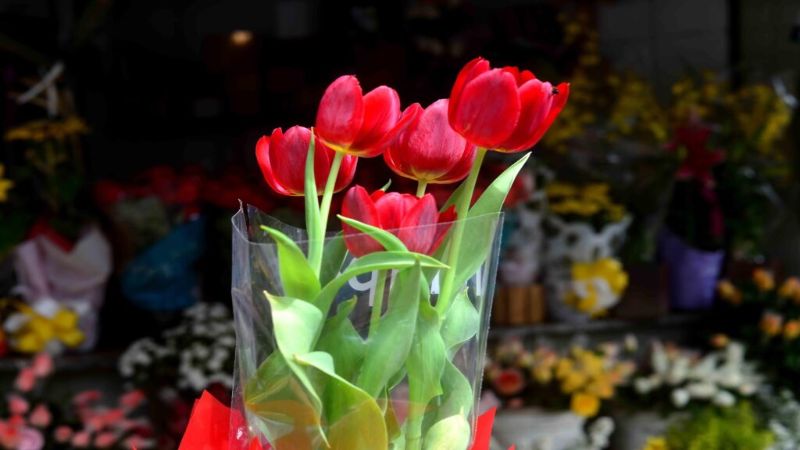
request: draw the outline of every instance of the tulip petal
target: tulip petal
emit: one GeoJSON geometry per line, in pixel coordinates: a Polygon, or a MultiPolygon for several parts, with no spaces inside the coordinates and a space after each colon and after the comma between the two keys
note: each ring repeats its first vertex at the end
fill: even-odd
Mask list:
{"type": "Polygon", "coordinates": [[[424,110],[419,103],[414,103],[405,109],[398,123],[398,130],[391,143],[384,153],[384,159],[388,167],[397,174],[407,178],[414,179],[413,173],[409,158],[405,157],[403,150],[406,146],[409,137],[417,127],[420,118],[424,110]]]}
{"type": "Polygon", "coordinates": [[[514,130],[519,118],[521,106],[514,76],[499,69],[494,69],[480,75],[465,85],[457,106],[454,113],[451,117],[451,124],[456,131],[473,143],[485,148],[494,148],[508,138],[514,130]]]}
{"type": "Polygon", "coordinates": [[[461,159],[446,173],[442,175],[435,180],[430,181],[430,183],[437,184],[448,184],[460,181],[467,177],[474,163],[476,152],[476,147],[472,144],[465,141],[461,159]]]}
{"type": "Polygon", "coordinates": [[[539,129],[543,124],[549,113],[554,100],[553,90],[551,84],[534,79],[527,82],[519,89],[521,104],[520,118],[516,127],[510,137],[498,146],[498,150],[506,152],[520,151],[531,147],[539,129]]]}
{"type": "Polygon", "coordinates": [[[393,137],[391,133],[401,115],[400,108],[400,98],[395,90],[386,86],[380,86],[365,95],[363,99],[364,107],[364,119],[355,141],[351,146],[351,151],[362,157],[372,157],[377,156],[384,150],[385,144],[393,137]]]}
{"type": "Polygon", "coordinates": [[[361,86],[355,76],[346,75],[338,78],[327,88],[320,102],[316,120],[316,130],[319,136],[327,143],[333,147],[349,147],[356,139],[364,121],[365,109],[361,86]]]}
{"type": "Polygon", "coordinates": [[[466,140],[452,129],[449,124],[447,114],[448,101],[444,99],[436,102],[425,109],[415,130],[409,134],[403,156],[409,161],[415,179],[422,180],[428,182],[436,179],[447,172],[462,160],[463,153],[466,149],[466,140]]]}
{"type": "MultiPolygon", "coordinates": [[[[305,185],[305,166],[311,134],[310,129],[300,126],[293,126],[280,136],[273,135],[271,142],[271,150],[269,154],[275,178],[283,187],[294,195],[303,195],[305,185]]],[[[322,176],[317,182],[317,186],[326,176],[322,176]]]]}
{"type": "MultiPolygon", "coordinates": [[[[271,138],[267,136],[262,136],[258,141],[256,145],[256,158],[264,179],[271,188],[278,194],[287,196],[296,195],[284,188],[284,187],[275,177],[270,158],[270,148],[271,138]]],[[[273,135],[277,141],[280,138],[282,134],[279,128],[273,131],[273,135]]]]}
{"type": "Polygon", "coordinates": [[[477,57],[465,65],[459,73],[451,91],[449,107],[449,120],[453,123],[456,109],[459,107],[462,93],[466,84],[490,69],[490,63],[481,57],[477,57]]]}
{"type": "Polygon", "coordinates": [[[431,248],[434,242],[437,230],[436,221],[437,223],[438,213],[435,200],[431,194],[426,194],[416,202],[414,206],[408,210],[403,219],[400,227],[397,231],[398,238],[405,244],[409,251],[427,254],[431,254],[431,248]]]}
{"type": "Polygon", "coordinates": [[[349,155],[345,155],[342,161],[338,177],[334,188],[334,192],[339,192],[351,184],[354,178],[356,171],[358,160],[358,156],[349,155]]]}
{"type": "MultiPolygon", "coordinates": [[[[382,228],[376,206],[365,189],[360,186],[353,186],[345,195],[343,199],[341,212],[343,216],[377,227],[382,228]]],[[[383,250],[383,247],[374,239],[350,226],[343,223],[343,231],[345,244],[351,253],[357,257],[361,257],[367,254],[383,250]]]]}
{"type": "MultiPolygon", "coordinates": [[[[319,194],[322,195],[326,183],[330,172],[335,152],[327,146],[324,142],[317,140],[315,144],[315,180],[317,188],[319,194]]],[[[350,184],[354,177],[358,158],[351,155],[344,155],[338,174],[334,188],[334,192],[338,192],[342,190],[350,184]]]]}
{"type": "Polygon", "coordinates": [[[382,229],[393,231],[402,227],[403,221],[409,212],[416,204],[418,200],[415,196],[408,194],[401,194],[393,192],[389,192],[382,195],[379,199],[375,200],[375,204],[377,209],[382,229]]]}
{"type": "Polygon", "coordinates": [[[529,147],[534,146],[543,136],[555,120],[566,104],[569,96],[569,91],[570,87],[569,83],[561,83],[556,88],[558,92],[555,96],[547,116],[539,127],[535,135],[531,138],[529,147]]]}

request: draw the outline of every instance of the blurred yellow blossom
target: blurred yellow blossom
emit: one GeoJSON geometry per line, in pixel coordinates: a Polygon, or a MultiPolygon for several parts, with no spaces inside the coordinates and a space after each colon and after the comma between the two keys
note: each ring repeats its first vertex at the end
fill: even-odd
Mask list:
{"type": "Polygon", "coordinates": [[[742,301],[742,295],[740,291],[728,280],[720,280],[717,285],[717,292],[721,298],[729,303],[736,305],[740,304],[742,301]]]}
{"type": "Polygon", "coordinates": [[[800,335],[800,323],[797,319],[793,319],[786,322],[784,326],[783,333],[783,337],[787,340],[792,340],[797,339],[800,335]]]}
{"type": "Polygon", "coordinates": [[[618,260],[611,258],[602,258],[596,261],[587,263],[574,263],[571,269],[572,287],[565,297],[565,303],[584,313],[594,316],[602,314],[611,307],[618,302],[628,283],[628,276],[618,260]]]}
{"type": "Polygon", "coordinates": [[[648,437],[644,447],[643,446],[642,450],[669,450],[667,443],[665,438],[661,437],[648,437]]]}
{"type": "Polygon", "coordinates": [[[727,346],[730,342],[729,338],[726,334],[718,333],[712,336],[710,340],[711,345],[716,348],[723,348],[727,346]]]}
{"type": "Polygon", "coordinates": [[[788,277],[783,283],[779,289],[778,295],[783,298],[791,298],[793,299],[800,294],[800,280],[796,277],[788,277]]]}
{"type": "Polygon", "coordinates": [[[754,283],[759,290],[763,292],[772,291],[775,287],[775,281],[772,272],[762,268],[759,268],[754,270],[752,277],[754,283]]]}
{"type": "Polygon", "coordinates": [[[577,393],[572,396],[570,406],[573,413],[582,417],[593,417],[598,413],[600,406],[600,399],[596,396],[583,393],[577,393]]]}
{"type": "Polygon", "coordinates": [[[4,178],[5,172],[5,168],[3,164],[0,164],[0,203],[6,202],[8,199],[8,191],[13,188],[14,184],[10,179],[4,178]]]}
{"type": "Polygon", "coordinates": [[[769,312],[765,312],[763,315],[759,324],[759,327],[764,334],[769,337],[775,336],[781,333],[783,324],[783,317],[777,313],[769,312]]]}

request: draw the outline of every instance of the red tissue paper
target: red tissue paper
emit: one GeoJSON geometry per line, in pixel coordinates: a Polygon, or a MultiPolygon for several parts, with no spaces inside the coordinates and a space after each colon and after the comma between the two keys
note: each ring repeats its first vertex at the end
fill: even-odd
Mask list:
{"type": "MultiPolygon", "coordinates": [[[[229,407],[225,406],[205,390],[198,401],[196,401],[186,430],[178,450],[229,450],[228,434],[231,424],[231,420],[241,420],[237,413],[231,411],[229,407]]],[[[491,435],[495,413],[495,409],[491,409],[478,418],[476,433],[473,445],[470,450],[489,450],[491,435]]],[[[263,445],[254,439],[250,444],[250,450],[271,450],[269,444],[263,445]]],[[[508,450],[514,450],[513,446],[508,450]]]]}

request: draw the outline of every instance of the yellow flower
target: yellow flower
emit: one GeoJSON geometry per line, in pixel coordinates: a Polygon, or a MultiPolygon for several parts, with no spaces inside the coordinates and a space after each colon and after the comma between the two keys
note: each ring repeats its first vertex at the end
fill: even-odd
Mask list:
{"type": "Polygon", "coordinates": [[[612,398],[614,394],[614,387],[610,380],[606,377],[602,377],[587,384],[585,389],[586,393],[596,396],[601,399],[605,399],[606,400],[612,398]]]}
{"type": "Polygon", "coordinates": [[[534,379],[539,383],[544,385],[549,383],[552,381],[553,377],[552,369],[549,367],[540,366],[536,366],[531,370],[531,374],[534,379]]]}
{"type": "Polygon", "coordinates": [[[784,324],[783,335],[784,339],[789,340],[793,340],[800,337],[800,321],[796,319],[787,321],[785,325],[784,324]]]}
{"type": "Polygon", "coordinates": [[[8,200],[8,191],[15,185],[12,181],[8,179],[4,179],[5,168],[3,164],[0,164],[0,204],[8,200]]]}
{"type": "Polygon", "coordinates": [[[642,450],[669,450],[665,438],[661,437],[648,437],[648,438],[642,450]]]}
{"type": "Polygon", "coordinates": [[[729,337],[726,334],[718,333],[712,336],[710,340],[711,345],[716,348],[723,348],[728,345],[730,341],[729,337]]]}
{"type": "Polygon", "coordinates": [[[717,292],[721,298],[729,303],[736,305],[740,304],[742,301],[742,296],[740,291],[728,280],[721,280],[717,285],[717,292]]]}
{"type": "Polygon", "coordinates": [[[783,319],[781,315],[775,313],[769,312],[765,312],[762,317],[759,326],[761,330],[765,335],[770,337],[778,335],[782,331],[783,319]]]}
{"type": "Polygon", "coordinates": [[[20,329],[14,332],[11,336],[12,347],[16,350],[23,353],[38,353],[45,350],[50,342],[57,341],[70,348],[76,347],[82,343],[85,337],[78,327],[78,317],[76,313],[66,308],[59,309],[52,317],[43,316],[27,305],[21,305],[20,310],[28,319],[20,329]]]}
{"type": "Polygon", "coordinates": [[[566,377],[572,371],[573,367],[573,362],[568,358],[560,358],[556,365],[556,376],[560,379],[566,377]]]}
{"type": "Polygon", "coordinates": [[[800,291],[800,280],[796,277],[790,277],[785,280],[779,289],[778,294],[780,297],[787,298],[794,298],[800,291]]]}
{"type": "Polygon", "coordinates": [[[577,188],[573,185],[565,183],[559,182],[553,182],[546,185],[545,191],[548,197],[571,197],[577,195],[577,188]]]}
{"type": "Polygon", "coordinates": [[[582,417],[593,417],[598,413],[600,405],[600,399],[596,396],[584,393],[577,393],[571,396],[571,402],[570,406],[573,413],[582,417]]]}
{"type": "Polygon", "coordinates": [[[759,268],[754,271],[752,277],[753,281],[758,289],[763,292],[770,291],[775,288],[775,281],[773,276],[771,272],[763,268],[759,268]]]}

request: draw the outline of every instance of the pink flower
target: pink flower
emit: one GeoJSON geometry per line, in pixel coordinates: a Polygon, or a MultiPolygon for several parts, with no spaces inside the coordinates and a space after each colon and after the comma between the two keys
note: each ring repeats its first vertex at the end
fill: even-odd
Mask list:
{"type": "Polygon", "coordinates": [[[41,450],[44,445],[44,439],[42,435],[38,430],[31,428],[26,427],[22,429],[20,440],[15,450],[41,450]]]}
{"type": "Polygon", "coordinates": [[[134,390],[121,395],[119,402],[122,407],[128,410],[134,409],[141,405],[145,398],[145,394],[140,390],[134,390]]]}
{"type": "Polygon", "coordinates": [[[29,416],[29,420],[32,425],[39,428],[44,428],[50,425],[52,419],[52,415],[48,408],[43,404],[39,404],[34,409],[29,416]]]}
{"type": "Polygon", "coordinates": [[[89,431],[84,430],[74,434],[71,441],[71,446],[79,448],[84,448],[88,447],[91,441],[91,436],[89,431]]]}
{"type": "Polygon", "coordinates": [[[97,417],[100,424],[100,428],[104,428],[115,423],[125,418],[125,413],[122,409],[118,408],[114,408],[100,413],[97,417]]]}
{"type": "Polygon", "coordinates": [[[150,448],[154,446],[152,439],[148,439],[142,436],[137,435],[133,435],[126,439],[125,443],[125,447],[134,449],[145,448],[150,448]]]}
{"type": "Polygon", "coordinates": [[[78,407],[84,407],[91,403],[95,402],[102,397],[102,393],[97,390],[87,390],[81,392],[77,394],[73,397],[73,403],[78,407]]]}
{"type": "Polygon", "coordinates": [[[94,445],[99,448],[108,448],[115,444],[119,437],[114,433],[109,432],[105,432],[97,435],[94,441],[94,445]]]}
{"type": "Polygon", "coordinates": [[[60,426],[55,429],[54,434],[54,439],[59,443],[66,443],[71,439],[73,432],[71,428],[67,426],[60,426]]]}
{"type": "Polygon", "coordinates": [[[51,355],[47,353],[40,353],[34,358],[32,367],[34,372],[36,376],[41,378],[49,376],[53,370],[53,361],[51,355]]]}
{"type": "Polygon", "coordinates": [[[30,392],[34,388],[36,381],[36,375],[33,369],[28,367],[22,369],[19,373],[15,382],[15,385],[18,390],[24,393],[30,392]]]}
{"type": "Polygon", "coordinates": [[[30,406],[27,400],[20,396],[12,394],[8,398],[8,406],[10,411],[12,415],[23,415],[28,412],[30,406]]]}

